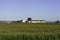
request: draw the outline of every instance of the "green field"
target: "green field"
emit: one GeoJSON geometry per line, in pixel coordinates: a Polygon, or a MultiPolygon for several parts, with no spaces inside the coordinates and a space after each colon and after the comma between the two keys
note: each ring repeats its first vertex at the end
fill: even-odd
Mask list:
{"type": "Polygon", "coordinates": [[[10,24],[6,23],[0,23],[0,40],[60,40],[60,23],[49,23],[39,24],[35,24],[21,23],[8,23],[10,24]]]}

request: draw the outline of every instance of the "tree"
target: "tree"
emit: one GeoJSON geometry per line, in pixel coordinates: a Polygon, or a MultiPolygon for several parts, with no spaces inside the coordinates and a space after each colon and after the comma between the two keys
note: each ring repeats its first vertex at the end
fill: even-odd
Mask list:
{"type": "Polygon", "coordinates": [[[29,17],[28,19],[27,17],[27,21],[31,21],[33,19],[29,17]]]}
{"type": "Polygon", "coordinates": [[[56,23],[59,23],[60,21],[58,20],[57,19],[56,23]]]}
{"type": "Polygon", "coordinates": [[[22,23],[23,20],[17,20],[16,22],[18,23],[22,23]]]}
{"type": "Polygon", "coordinates": [[[20,21],[15,21],[18,23],[20,23],[20,21]]]}

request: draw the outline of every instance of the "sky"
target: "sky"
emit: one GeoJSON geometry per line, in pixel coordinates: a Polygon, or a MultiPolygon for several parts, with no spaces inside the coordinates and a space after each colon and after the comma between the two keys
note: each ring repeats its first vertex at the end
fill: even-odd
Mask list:
{"type": "Polygon", "coordinates": [[[40,20],[53,21],[60,20],[60,0],[0,0],[0,20],[3,21],[3,20],[6,21],[10,20],[9,21],[15,20],[28,19],[26,18],[30,17],[34,20],[40,20]]]}

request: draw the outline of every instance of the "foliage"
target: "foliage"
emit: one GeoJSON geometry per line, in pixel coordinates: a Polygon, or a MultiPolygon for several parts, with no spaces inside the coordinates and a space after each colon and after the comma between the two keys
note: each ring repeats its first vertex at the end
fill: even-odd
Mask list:
{"type": "Polygon", "coordinates": [[[56,23],[59,23],[60,21],[58,20],[57,19],[56,23]]]}
{"type": "Polygon", "coordinates": [[[33,19],[29,17],[28,19],[27,17],[27,21],[31,21],[33,19]]]}

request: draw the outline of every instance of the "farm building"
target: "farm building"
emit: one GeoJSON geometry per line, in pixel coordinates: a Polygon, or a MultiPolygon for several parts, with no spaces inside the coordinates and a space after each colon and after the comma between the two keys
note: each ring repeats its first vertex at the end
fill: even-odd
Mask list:
{"type": "Polygon", "coordinates": [[[23,23],[26,23],[26,20],[22,20],[23,23]]]}
{"type": "Polygon", "coordinates": [[[46,23],[46,21],[44,20],[30,20],[32,21],[28,21],[28,23],[46,23]]]}

